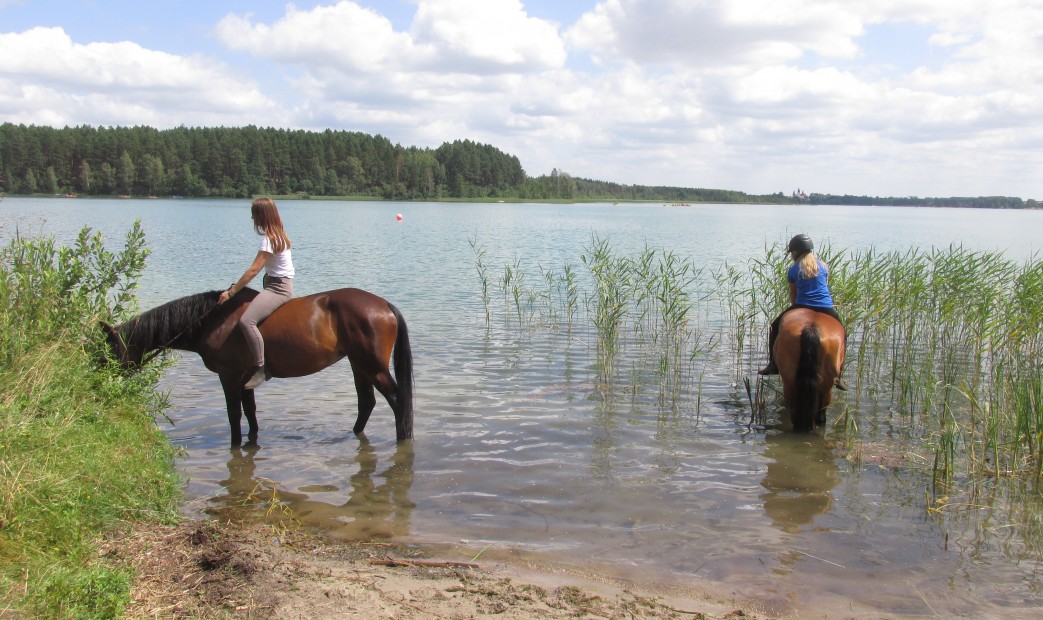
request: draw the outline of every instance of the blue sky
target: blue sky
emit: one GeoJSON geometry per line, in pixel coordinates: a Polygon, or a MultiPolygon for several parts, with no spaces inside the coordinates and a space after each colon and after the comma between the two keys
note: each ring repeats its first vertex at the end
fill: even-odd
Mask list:
{"type": "Polygon", "coordinates": [[[210,1],[0,0],[0,122],[46,125],[257,126],[378,133],[399,144],[433,148],[456,139],[476,140],[518,156],[529,175],[547,174],[554,168],[582,177],[626,183],[734,189],[754,193],[804,191],[889,196],[957,196],[1010,195],[1043,200],[1043,37],[1043,0],[577,0],[442,0],[210,1]]]}

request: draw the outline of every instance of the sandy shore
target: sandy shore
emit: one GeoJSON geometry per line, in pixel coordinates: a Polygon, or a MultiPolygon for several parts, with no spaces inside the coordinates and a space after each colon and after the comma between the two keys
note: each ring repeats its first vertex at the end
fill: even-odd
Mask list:
{"type": "Polygon", "coordinates": [[[709,619],[766,618],[763,614],[727,601],[714,601],[702,593],[678,591],[642,592],[618,581],[533,566],[487,561],[456,562],[437,557],[435,550],[422,546],[358,542],[342,543],[303,533],[275,530],[265,526],[220,525],[212,521],[188,520],[177,526],[139,528],[112,536],[103,543],[103,552],[110,560],[132,566],[137,572],[128,618],[326,618],[460,619],[481,618],[516,619],[616,618],[639,619],[709,619]]]}

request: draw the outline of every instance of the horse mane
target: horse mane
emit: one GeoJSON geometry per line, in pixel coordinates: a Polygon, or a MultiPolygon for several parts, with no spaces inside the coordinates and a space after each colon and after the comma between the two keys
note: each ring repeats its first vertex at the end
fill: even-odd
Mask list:
{"type": "Polygon", "coordinates": [[[221,291],[209,291],[176,299],[147,311],[117,327],[125,342],[140,347],[144,352],[170,347],[177,341],[194,338],[203,324],[202,319],[217,307],[221,291]]]}

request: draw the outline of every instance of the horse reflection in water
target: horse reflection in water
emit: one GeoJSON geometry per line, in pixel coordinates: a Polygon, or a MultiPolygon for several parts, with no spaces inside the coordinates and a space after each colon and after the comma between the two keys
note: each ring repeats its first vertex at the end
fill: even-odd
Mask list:
{"type": "Polygon", "coordinates": [[[798,533],[803,526],[811,524],[817,517],[828,513],[832,506],[832,489],[839,484],[838,468],[835,461],[835,456],[825,440],[816,436],[779,433],[766,436],[765,457],[769,459],[766,473],[761,483],[765,490],[761,495],[765,512],[775,526],[787,533],[798,533]]]}
{"type": "Polygon", "coordinates": [[[257,474],[257,456],[261,449],[255,442],[232,448],[232,456],[227,465],[229,477],[219,483],[228,492],[224,495],[211,498],[208,513],[224,516],[234,513],[235,518],[264,518],[279,521],[291,520],[304,526],[320,529],[334,536],[354,539],[365,538],[390,538],[409,535],[411,514],[415,505],[408,497],[414,479],[413,467],[414,455],[412,442],[398,442],[388,468],[378,472],[379,456],[371,443],[362,437],[354,461],[359,469],[348,480],[348,500],[341,504],[332,504],[315,498],[321,493],[338,493],[342,489],[325,485],[319,492],[304,493],[286,490],[276,482],[257,474]]]}

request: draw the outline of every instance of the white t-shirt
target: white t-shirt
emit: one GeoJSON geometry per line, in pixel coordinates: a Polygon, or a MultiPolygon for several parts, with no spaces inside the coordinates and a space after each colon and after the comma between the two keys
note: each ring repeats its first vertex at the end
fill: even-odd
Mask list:
{"type": "Polygon", "coordinates": [[[266,252],[272,254],[267,259],[265,263],[265,270],[268,275],[273,277],[288,278],[293,278],[295,274],[291,254],[291,249],[287,248],[281,252],[273,252],[270,240],[266,235],[261,235],[260,251],[266,252]]]}

